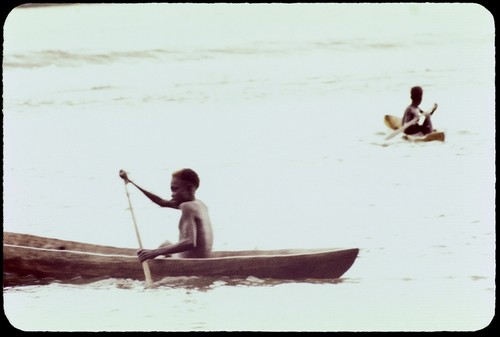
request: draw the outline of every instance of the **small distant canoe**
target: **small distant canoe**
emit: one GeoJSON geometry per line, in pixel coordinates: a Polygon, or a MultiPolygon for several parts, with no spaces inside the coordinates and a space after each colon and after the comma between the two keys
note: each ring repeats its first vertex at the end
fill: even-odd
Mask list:
{"type": "MultiPolygon", "coordinates": [[[[16,233],[4,232],[3,258],[4,278],[29,276],[40,279],[48,278],[60,281],[83,280],[91,280],[107,278],[125,278],[144,280],[144,271],[136,255],[137,249],[96,245],[16,233]]],[[[303,279],[333,279],[340,278],[353,264],[359,252],[358,248],[351,249],[273,250],[224,251],[215,252],[208,258],[158,258],[148,261],[154,281],[158,281],[167,276],[199,276],[244,278],[249,277],[296,280],[303,279]]]]}
{"type": "MultiPolygon", "coordinates": [[[[410,141],[417,142],[440,141],[445,141],[445,133],[440,131],[435,131],[423,136],[405,135],[404,134],[403,139],[410,141]]],[[[392,130],[398,130],[402,125],[402,119],[398,117],[390,115],[384,115],[384,124],[392,130]]]]}

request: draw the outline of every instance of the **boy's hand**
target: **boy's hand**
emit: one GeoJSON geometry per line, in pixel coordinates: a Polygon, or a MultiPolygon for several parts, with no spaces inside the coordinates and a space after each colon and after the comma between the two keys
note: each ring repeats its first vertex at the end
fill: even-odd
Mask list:
{"type": "Polygon", "coordinates": [[[152,259],[156,257],[153,252],[154,251],[146,249],[142,249],[137,252],[137,254],[139,259],[141,263],[146,261],[150,259],[152,259]]]}
{"type": "Polygon", "coordinates": [[[119,172],[119,176],[126,182],[124,183],[128,183],[129,181],[128,177],[125,171],[124,170],[120,170],[119,172]]]}

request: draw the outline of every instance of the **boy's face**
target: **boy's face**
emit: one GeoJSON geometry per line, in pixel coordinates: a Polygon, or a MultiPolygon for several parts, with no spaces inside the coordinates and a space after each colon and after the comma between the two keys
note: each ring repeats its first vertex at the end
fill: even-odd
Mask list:
{"type": "Polygon", "coordinates": [[[418,106],[422,101],[422,95],[416,94],[411,96],[412,101],[418,106]]]}
{"type": "Polygon", "coordinates": [[[194,194],[195,190],[192,185],[188,183],[183,180],[176,177],[172,177],[171,184],[171,195],[172,199],[180,204],[180,203],[194,200],[194,194]]]}
{"type": "Polygon", "coordinates": [[[423,92],[420,90],[412,90],[411,94],[411,98],[418,106],[422,101],[423,92]]]}

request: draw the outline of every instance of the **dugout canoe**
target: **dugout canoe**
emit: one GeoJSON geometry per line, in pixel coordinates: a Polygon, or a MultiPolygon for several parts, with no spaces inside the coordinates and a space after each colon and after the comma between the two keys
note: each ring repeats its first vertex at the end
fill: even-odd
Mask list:
{"type": "MultiPolygon", "coordinates": [[[[403,135],[403,139],[408,141],[415,142],[421,142],[438,141],[445,142],[445,133],[441,131],[435,130],[429,134],[421,136],[411,135],[403,135]]],[[[398,130],[402,125],[402,120],[400,117],[389,115],[384,115],[384,124],[392,130],[398,130]]]]}
{"type": "MultiPolygon", "coordinates": [[[[307,279],[339,279],[353,264],[359,253],[358,247],[349,249],[300,249],[223,251],[213,252],[209,258],[158,258],[148,261],[154,281],[158,281],[167,276],[196,276],[244,278],[250,277],[294,280],[307,279]]],[[[144,272],[141,264],[136,256],[137,249],[97,245],[24,234],[4,232],[3,259],[4,277],[29,276],[38,279],[51,279],[61,281],[79,280],[79,281],[109,278],[125,278],[144,280],[144,272]]]]}

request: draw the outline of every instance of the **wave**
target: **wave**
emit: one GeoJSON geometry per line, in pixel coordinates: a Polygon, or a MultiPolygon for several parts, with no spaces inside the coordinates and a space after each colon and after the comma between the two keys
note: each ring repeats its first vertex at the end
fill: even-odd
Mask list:
{"type": "Polygon", "coordinates": [[[166,50],[158,50],[137,51],[113,51],[104,53],[78,52],[70,52],[62,50],[46,50],[34,52],[20,53],[9,55],[5,55],[4,59],[3,66],[7,68],[36,68],[50,66],[79,66],[83,64],[109,64],[125,60],[132,60],[157,59],[164,55],[176,54],[166,50]]]}
{"type": "Polygon", "coordinates": [[[75,67],[88,64],[92,65],[111,64],[119,62],[164,61],[196,61],[215,58],[228,57],[283,56],[307,53],[316,51],[340,53],[401,48],[402,44],[380,41],[314,41],[302,44],[284,43],[259,43],[243,46],[225,46],[206,48],[184,49],[166,49],[158,48],[146,50],[106,51],[93,52],[89,51],[70,51],[61,49],[55,50],[51,49],[18,53],[5,53],[3,63],[4,68],[24,68],[28,69],[52,66],[67,67],[75,67]]]}
{"type": "MultiPolygon", "coordinates": [[[[300,280],[282,279],[259,278],[251,276],[246,278],[228,277],[172,276],[167,276],[154,283],[154,289],[170,288],[193,289],[204,291],[210,290],[218,287],[225,286],[270,287],[283,284],[328,284],[359,283],[359,280],[347,278],[327,279],[304,279],[300,280]]],[[[144,281],[129,279],[117,278],[109,278],[105,277],[86,280],[78,277],[72,280],[64,282],[50,278],[36,278],[30,275],[22,277],[4,274],[5,281],[3,286],[11,291],[16,291],[35,286],[63,286],[61,287],[76,286],[104,289],[111,289],[115,288],[124,289],[144,289],[145,286],[144,281]]]]}

